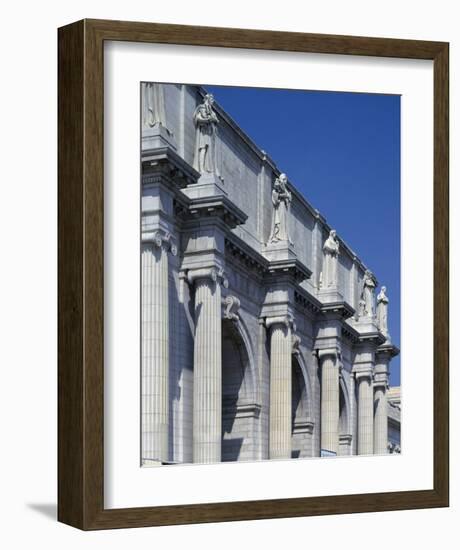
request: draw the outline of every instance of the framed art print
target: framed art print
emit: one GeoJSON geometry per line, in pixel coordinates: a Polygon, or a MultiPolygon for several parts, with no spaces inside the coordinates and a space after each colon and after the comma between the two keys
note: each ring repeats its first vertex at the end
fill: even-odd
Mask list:
{"type": "Polygon", "coordinates": [[[59,30],[59,520],[84,530],[448,506],[448,47],[447,43],[91,20],[83,20],[59,30]]]}

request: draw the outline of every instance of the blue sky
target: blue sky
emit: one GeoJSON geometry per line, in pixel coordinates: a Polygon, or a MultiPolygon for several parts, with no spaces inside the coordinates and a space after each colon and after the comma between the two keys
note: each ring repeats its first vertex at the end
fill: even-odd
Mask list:
{"type": "MultiPolygon", "coordinates": [[[[222,87],[205,85],[206,89],[214,94],[216,100],[232,117],[260,148],[264,149],[313,206],[319,210],[347,243],[376,275],[380,284],[386,286],[390,301],[389,314],[389,328],[393,343],[399,346],[400,340],[400,97],[393,95],[222,87]]],[[[400,361],[398,356],[391,363],[390,383],[397,386],[400,382],[400,361]]]]}

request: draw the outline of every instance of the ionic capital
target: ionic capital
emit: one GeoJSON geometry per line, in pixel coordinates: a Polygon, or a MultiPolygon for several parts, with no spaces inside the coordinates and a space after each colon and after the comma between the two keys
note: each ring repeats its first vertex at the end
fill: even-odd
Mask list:
{"type": "Polygon", "coordinates": [[[281,325],[286,328],[293,327],[295,331],[295,324],[292,316],[289,312],[288,314],[278,316],[270,317],[265,318],[265,325],[268,330],[274,326],[281,325]]]}
{"type": "Polygon", "coordinates": [[[317,352],[318,359],[320,363],[326,359],[331,359],[338,363],[339,363],[338,359],[340,358],[340,353],[338,349],[336,348],[328,348],[324,349],[319,349],[317,352]]]}
{"type": "Polygon", "coordinates": [[[389,385],[388,380],[383,380],[379,378],[374,377],[373,383],[374,389],[384,389],[385,391],[389,389],[389,385]]]}
{"type": "Polygon", "coordinates": [[[142,243],[150,243],[159,249],[171,252],[173,256],[177,256],[177,247],[174,242],[174,238],[170,232],[159,229],[151,233],[144,233],[142,236],[142,243]]]}
{"type": "Polygon", "coordinates": [[[389,374],[386,365],[376,365],[374,371],[374,388],[379,388],[388,389],[389,383],[389,374]]]}
{"type": "Polygon", "coordinates": [[[373,366],[370,364],[366,365],[360,365],[356,366],[353,368],[353,372],[355,376],[358,381],[367,378],[372,381],[374,372],[373,366]]]}
{"type": "Polygon", "coordinates": [[[204,268],[190,269],[187,273],[187,279],[189,284],[193,285],[197,280],[202,279],[207,279],[212,282],[222,284],[224,288],[228,288],[228,280],[226,277],[222,268],[210,267],[206,267],[204,268]]]}

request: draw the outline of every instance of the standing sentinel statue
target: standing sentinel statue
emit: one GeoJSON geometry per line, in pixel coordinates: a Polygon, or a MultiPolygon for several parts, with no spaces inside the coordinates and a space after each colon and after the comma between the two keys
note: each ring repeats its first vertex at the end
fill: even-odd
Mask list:
{"type": "Polygon", "coordinates": [[[287,187],[287,175],[283,173],[275,180],[272,192],[272,198],[273,208],[271,233],[269,239],[269,243],[275,243],[281,241],[290,241],[288,233],[287,218],[290,204],[293,196],[287,187]]]}
{"type": "Polygon", "coordinates": [[[386,336],[387,342],[390,338],[388,327],[388,306],[389,300],[386,294],[386,286],[382,286],[381,290],[377,297],[377,324],[379,328],[380,332],[386,336]]]}
{"type": "Polygon", "coordinates": [[[374,293],[375,289],[375,282],[372,273],[367,269],[364,276],[363,288],[361,297],[364,302],[364,315],[370,317],[374,317],[375,315],[374,293]]]}
{"type": "Polygon", "coordinates": [[[217,126],[219,122],[218,118],[213,108],[214,98],[212,94],[206,94],[201,104],[196,107],[193,118],[196,129],[196,139],[194,163],[194,167],[200,174],[213,173],[219,176],[216,161],[216,142],[217,126]]]}
{"type": "Polygon", "coordinates": [[[338,282],[338,264],[339,244],[335,230],[331,230],[328,237],[323,246],[324,259],[322,280],[322,288],[337,288],[338,282]]]}
{"type": "Polygon", "coordinates": [[[164,95],[163,84],[158,83],[147,82],[143,84],[144,88],[143,101],[144,101],[143,110],[143,122],[144,126],[152,128],[156,126],[162,126],[166,128],[166,119],[164,95]]]}

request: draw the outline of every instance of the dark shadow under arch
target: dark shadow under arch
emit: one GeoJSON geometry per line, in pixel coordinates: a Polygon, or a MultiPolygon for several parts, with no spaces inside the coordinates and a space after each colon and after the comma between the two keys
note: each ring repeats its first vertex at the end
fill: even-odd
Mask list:
{"type": "Polygon", "coordinates": [[[224,320],[222,326],[222,461],[229,461],[250,460],[255,458],[257,445],[255,423],[258,419],[259,413],[259,408],[255,402],[254,379],[253,367],[250,352],[245,342],[240,328],[234,321],[224,320]]]}

